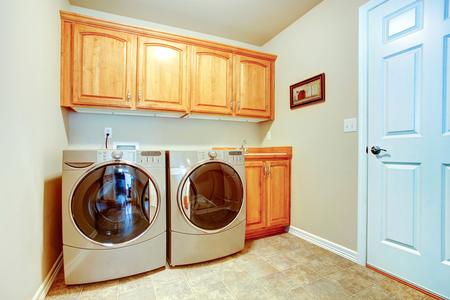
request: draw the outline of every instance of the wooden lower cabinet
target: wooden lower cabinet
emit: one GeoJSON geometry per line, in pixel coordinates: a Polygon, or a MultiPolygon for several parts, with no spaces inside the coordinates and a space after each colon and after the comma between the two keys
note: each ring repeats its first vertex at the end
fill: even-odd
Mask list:
{"type": "MultiPolygon", "coordinates": [[[[271,154],[265,153],[260,157],[253,152],[246,156],[246,185],[247,207],[247,216],[246,239],[252,239],[275,234],[285,232],[290,223],[290,190],[291,156],[292,154],[290,146],[281,148],[289,150],[285,152],[271,154]]],[[[252,149],[249,151],[257,151],[252,149]]]]}

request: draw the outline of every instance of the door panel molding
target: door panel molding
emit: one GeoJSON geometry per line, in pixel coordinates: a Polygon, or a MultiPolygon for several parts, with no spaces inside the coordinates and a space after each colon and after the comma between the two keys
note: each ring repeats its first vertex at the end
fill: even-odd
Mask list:
{"type": "Polygon", "coordinates": [[[384,120],[385,136],[412,135],[420,135],[420,118],[421,113],[420,109],[421,99],[421,86],[422,44],[391,54],[383,58],[384,75],[384,99],[383,103],[385,112],[386,119],[384,120]],[[395,102],[402,101],[401,111],[396,110],[394,106],[391,112],[389,103],[394,102],[395,98],[395,102]],[[401,85],[410,87],[406,90],[397,88],[401,85]],[[404,71],[408,68],[408,72],[404,71]]]}
{"type": "Polygon", "coordinates": [[[409,163],[389,162],[383,164],[384,168],[383,177],[383,190],[384,188],[383,210],[384,214],[381,222],[384,226],[382,240],[385,244],[416,255],[420,255],[419,246],[418,233],[420,190],[419,186],[420,168],[420,163],[409,163]],[[410,225],[402,230],[397,223],[408,224],[410,225]],[[412,203],[405,202],[404,200],[412,198],[412,203]]]}
{"type": "Polygon", "coordinates": [[[442,249],[442,263],[450,267],[450,164],[442,164],[442,181],[441,179],[442,186],[441,190],[442,196],[441,194],[442,215],[441,220],[442,224],[442,238],[444,242],[442,249]]]}
{"type": "Polygon", "coordinates": [[[450,50],[449,46],[450,40],[450,34],[444,36],[444,41],[443,45],[444,49],[443,75],[443,96],[442,103],[443,107],[442,126],[442,130],[443,134],[450,135],[450,99],[449,101],[450,95],[450,64],[449,66],[450,58],[450,50]]]}
{"type": "Polygon", "coordinates": [[[401,38],[418,31],[422,29],[423,25],[423,1],[416,1],[416,2],[401,8],[387,16],[383,20],[383,34],[384,42],[391,42],[397,39],[401,38]]]}

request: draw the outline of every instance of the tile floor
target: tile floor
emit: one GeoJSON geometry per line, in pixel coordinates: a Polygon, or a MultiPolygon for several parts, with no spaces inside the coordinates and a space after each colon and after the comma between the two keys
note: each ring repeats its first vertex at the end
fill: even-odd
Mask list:
{"type": "Polygon", "coordinates": [[[363,267],[287,233],[280,235],[248,242],[242,252],[229,257],[202,264],[158,270],[125,278],[99,283],[76,286],[65,286],[62,270],[58,275],[48,294],[47,299],[112,299],[116,300],[133,299],[222,299],[333,299],[432,299],[425,295],[363,267]]]}

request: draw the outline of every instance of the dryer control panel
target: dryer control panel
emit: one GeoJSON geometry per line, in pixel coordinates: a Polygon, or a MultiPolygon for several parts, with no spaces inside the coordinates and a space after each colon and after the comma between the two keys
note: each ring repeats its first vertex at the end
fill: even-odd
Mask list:
{"type": "Polygon", "coordinates": [[[226,161],[233,165],[244,165],[244,156],[242,151],[240,150],[234,150],[232,151],[226,151],[226,152],[225,156],[227,157],[226,161]]]}
{"type": "Polygon", "coordinates": [[[113,160],[123,160],[138,164],[148,168],[165,168],[165,153],[162,151],[147,151],[125,150],[97,150],[97,163],[101,163],[113,160]]]}
{"type": "Polygon", "coordinates": [[[224,161],[232,165],[244,165],[244,156],[242,151],[240,150],[230,150],[232,151],[226,150],[210,150],[208,151],[199,151],[198,154],[198,159],[199,161],[208,160],[215,160],[215,159],[224,161]]]}

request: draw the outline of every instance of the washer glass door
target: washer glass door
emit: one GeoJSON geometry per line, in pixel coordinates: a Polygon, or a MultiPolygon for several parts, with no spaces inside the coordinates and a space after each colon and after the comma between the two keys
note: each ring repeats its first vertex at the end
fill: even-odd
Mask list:
{"type": "Polygon", "coordinates": [[[240,212],[243,202],[243,185],[240,177],[236,171],[230,166],[224,163],[212,161],[201,165],[191,171],[184,181],[179,198],[179,205],[185,216],[192,224],[199,228],[206,230],[218,230],[224,228],[234,220],[240,212]]]}
{"type": "Polygon", "coordinates": [[[142,169],[136,166],[121,162],[114,162],[94,169],[84,176],[75,189],[72,197],[71,208],[72,217],[77,227],[85,237],[95,242],[107,245],[113,245],[127,242],[143,234],[149,227],[156,215],[159,204],[159,195],[155,185],[150,176],[142,169]]]}

